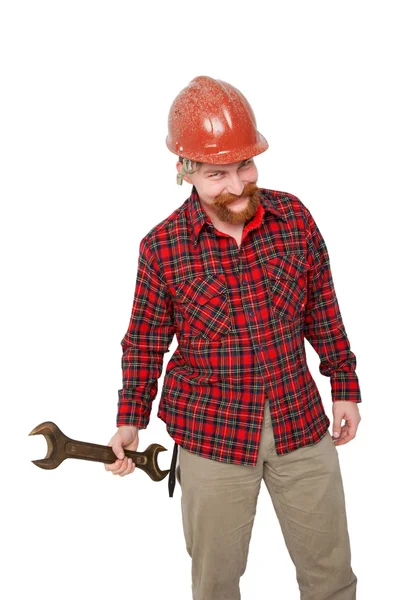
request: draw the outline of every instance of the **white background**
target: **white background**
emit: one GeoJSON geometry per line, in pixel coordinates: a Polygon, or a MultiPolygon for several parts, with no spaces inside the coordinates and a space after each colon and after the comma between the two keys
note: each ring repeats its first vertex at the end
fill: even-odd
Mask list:
{"type": "MultiPolygon", "coordinates": [[[[175,157],[165,146],[168,110],[175,96],[197,75],[208,75],[232,83],[246,95],[256,114],[258,128],[271,144],[269,150],[256,159],[260,186],[295,193],[310,209],[327,243],[337,295],[352,349],[356,355],[363,400],[359,407],[362,418],[356,439],[338,448],[344,481],[353,559],[360,600],[398,597],[398,448],[399,390],[398,315],[398,175],[399,156],[398,27],[394,2],[251,2],[191,2],[20,1],[1,2],[0,22],[1,84],[1,341],[2,547],[6,561],[1,583],[3,597],[74,598],[173,598],[187,600],[191,597],[190,558],[186,551],[182,529],[179,484],[169,499],[166,479],[156,485],[139,469],[125,479],[106,473],[102,464],[69,460],[53,471],[40,470],[29,461],[46,455],[45,438],[27,435],[40,422],[52,419],[69,438],[106,444],[115,431],[117,390],[121,385],[121,340],[128,326],[136,275],[139,242],[148,231],[184,202],[191,187],[175,185],[175,157]]],[[[241,583],[242,599],[299,598],[294,569],[265,486],[261,488],[247,567],[241,583]]],[[[159,455],[162,468],[169,468],[174,443],[157,417],[158,393],[148,429],[140,432],[139,451],[155,441],[169,449],[159,455]]],[[[330,381],[318,373],[319,358],[307,343],[307,356],[331,420],[330,381]]],[[[167,362],[177,346],[175,338],[158,384],[160,392],[167,362]]]]}

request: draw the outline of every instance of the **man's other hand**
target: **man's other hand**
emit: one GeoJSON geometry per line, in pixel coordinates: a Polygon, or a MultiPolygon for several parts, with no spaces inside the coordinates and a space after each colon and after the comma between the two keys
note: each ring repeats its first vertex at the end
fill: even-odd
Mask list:
{"type": "Polygon", "coordinates": [[[336,446],[348,443],[350,441],[356,436],[357,429],[361,419],[358,406],[358,403],[350,401],[334,401],[332,406],[333,416],[333,433],[332,435],[334,443],[336,446]],[[345,420],[345,425],[341,425],[342,420],[345,420]],[[335,434],[339,434],[336,437],[335,434]]]}

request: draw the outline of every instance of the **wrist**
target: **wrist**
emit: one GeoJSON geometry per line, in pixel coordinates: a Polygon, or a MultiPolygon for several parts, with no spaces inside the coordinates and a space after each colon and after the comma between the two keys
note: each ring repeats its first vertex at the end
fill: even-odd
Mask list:
{"type": "Polygon", "coordinates": [[[137,432],[139,429],[139,427],[138,426],[130,425],[122,425],[118,427],[119,431],[121,429],[129,429],[133,430],[137,432]]]}

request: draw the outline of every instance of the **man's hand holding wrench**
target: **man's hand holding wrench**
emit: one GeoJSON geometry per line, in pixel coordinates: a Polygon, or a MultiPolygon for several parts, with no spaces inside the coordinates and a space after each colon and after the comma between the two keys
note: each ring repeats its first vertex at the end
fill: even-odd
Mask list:
{"type": "Polygon", "coordinates": [[[118,458],[114,463],[108,464],[104,464],[106,471],[110,471],[115,475],[119,475],[122,477],[133,472],[136,466],[132,459],[125,456],[124,449],[136,451],[139,443],[138,428],[137,426],[120,426],[107,445],[111,446],[114,453],[118,458]]]}

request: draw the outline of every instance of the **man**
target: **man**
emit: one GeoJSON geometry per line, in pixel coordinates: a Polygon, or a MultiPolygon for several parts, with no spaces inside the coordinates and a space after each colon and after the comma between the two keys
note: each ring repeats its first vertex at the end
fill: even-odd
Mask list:
{"type": "MultiPolygon", "coordinates": [[[[268,143],[257,130],[255,116],[246,98],[234,86],[205,76],[197,77],[175,99],[169,112],[168,148],[179,157],[177,181],[192,184],[191,196],[166,219],[157,225],[141,240],[135,296],[128,330],[123,339],[123,388],[119,390],[118,431],[109,442],[119,459],[104,468],[123,477],[136,467],[124,454],[123,448],[138,449],[138,430],[147,427],[165,354],[175,333],[179,344],[167,367],[158,413],[175,441],[174,460],[179,445],[179,465],[176,472],[182,491],[182,517],[187,550],[192,559],[192,590],[194,600],[239,600],[239,581],[245,570],[258,495],[263,479],[271,496],[296,573],[302,600],[354,600],[357,580],[352,568],[343,486],[336,446],[354,439],[360,419],[357,403],[361,402],[355,355],[351,352],[335,294],[326,245],[308,209],[296,196],[257,187],[258,172],[253,157],[268,149],[268,143]],[[304,337],[310,342],[321,358],[320,371],[331,379],[333,407],[333,441],[319,392],[306,364],[304,337]]],[[[175,459],[170,472],[170,496],[174,485],[175,459]]]]}

